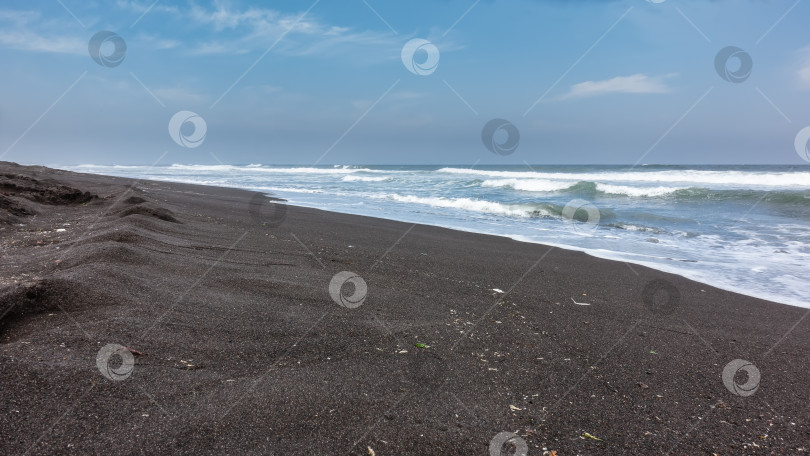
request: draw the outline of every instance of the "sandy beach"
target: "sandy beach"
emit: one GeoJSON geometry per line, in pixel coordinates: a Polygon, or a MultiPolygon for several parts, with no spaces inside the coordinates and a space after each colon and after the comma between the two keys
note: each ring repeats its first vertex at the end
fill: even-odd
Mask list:
{"type": "Polygon", "coordinates": [[[0,454],[460,454],[493,454],[491,447],[525,449],[528,455],[684,454],[802,454],[810,451],[810,325],[807,310],[748,297],[640,266],[598,259],[582,253],[504,238],[285,205],[257,193],[233,189],[100,176],[0,163],[0,392],[0,454]]]}

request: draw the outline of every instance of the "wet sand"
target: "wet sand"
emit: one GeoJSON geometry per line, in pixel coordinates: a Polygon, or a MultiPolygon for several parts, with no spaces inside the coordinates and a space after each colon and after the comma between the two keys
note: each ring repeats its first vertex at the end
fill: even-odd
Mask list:
{"type": "Polygon", "coordinates": [[[491,236],[296,207],[242,190],[116,178],[0,163],[0,436],[0,454],[490,454],[490,443],[514,432],[512,443],[532,454],[799,454],[810,451],[810,321],[807,310],[747,297],[643,267],[594,258],[585,254],[491,236]],[[330,280],[344,270],[360,278],[342,287],[343,295],[330,296],[330,280]],[[726,364],[738,359],[750,361],[749,374],[723,375],[726,364]]]}

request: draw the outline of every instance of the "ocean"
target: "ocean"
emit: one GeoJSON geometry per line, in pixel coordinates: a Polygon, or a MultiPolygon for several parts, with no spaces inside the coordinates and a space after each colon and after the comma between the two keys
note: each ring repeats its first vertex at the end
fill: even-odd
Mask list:
{"type": "Polygon", "coordinates": [[[810,259],[810,166],[546,166],[326,166],[312,167],[261,165],[173,165],[167,166],[80,165],[55,167],[80,172],[250,189],[288,200],[289,204],[503,236],[522,241],[553,245],[627,263],[629,268],[641,265],[673,273],[726,290],[810,309],[810,281],[807,276],[810,259]]]}

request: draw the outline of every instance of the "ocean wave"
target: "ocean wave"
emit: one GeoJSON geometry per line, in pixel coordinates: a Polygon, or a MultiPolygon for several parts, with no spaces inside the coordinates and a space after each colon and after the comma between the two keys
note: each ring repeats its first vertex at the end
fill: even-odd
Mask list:
{"type": "Polygon", "coordinates": [[[317,194],[321,194],[325,193],[323,190],[315,189],[298,188],[288,187],[269,187],[262,186],[258,187],[247,187],[252,190],[266,192],[289,192],[294,193],[317,194]]]}
{"type": "Polygon", "coordinates": [[[353,175],[346,175],[340,180],[348,182],[380,182],[385,181],[391,178],[384,176],[360,176],[351,174],[353,175]]]}
{"type": "Polygon", "coordinates": [[[421,197],[410,195],[388,194],[386,198],[399,202],[415,204],[420,204],[440,208],[445,208],[460,209],[468,211],[495,214],[517,217],[530,217],[533,209],[530,205],[507,204],[489,201],[466,198],[426,197],[421,197]]]}
{"type": "Polygon", "coordinates": [[[553,192],[567,189],[577,184],[577,181],[559,181],[543,179],[496,179],[492,180],[483,180],[480,185],[486,187],[506,187],[521,191],[538,192],[553,192]]]}
{"type": "Polygon", "coordinates": [[[467,198],[429,197],[422,197],[410,195],[386,194],[382,198],[404,203],[427,205],[432,207],[458,209],[471,212],[494,214],[525,218],[536,217],[552,217],[561,215],[562,208],[552,204],[511,204],[467,198]]]}
{"type": "Polygon", "coordinates": [[[686,187],[667,187],[663,186],[651,187],[640,187],[607,184],[603,183],[583,181],[566,181],[542,179],[511,179],[503,179],[485,180],[480,183],[482,187],[502,187],[511,188],[515,190],[541,193],[566,191],[571,193],[584,194],[602,193],[612,195],[620,195],[634,197],[648,197],[668,195],[680,190],[686,189],[686,187]]]}
{"type": "Polygon", "coordinates": [[[688,189],[684,187],[667,187],[663,186],[653,187],[637,187],[596,183],[595,188],[596,190],[605,194],[614,195],[621,195],[633,197],[653,197],[669,195],[681,190],[688,189]]]}
{"type": "Polygon", "coordinates": [[[810,207],[810,190],[804,190],[782,191],[774,190],[770,191],[754,190],[717,190],[695,187],[684,189],[673,192],[671,196],[680,201],[708,201],[716,203],[726,201],[731,201],[767,203],[777,205],[792,205],[798,207],[810,207]]]}
{"type": "Polygon", "coordinates": [[[347,174],[361,172],[365,172],[374,173],[379,171],[366,168],[327,168],[305,167],[293,167],[289,168],[257,166],[253,165],[246,166],[226,165],[192,165],[172,164],[169,168],[177,170],[204,171],[230,172],[234,171],[272,173],[295,174],[347,174]]]}
{"type": "Polygon", "coordinates": [[[557,181],[576,181],[599,182],[615,184],[642,183],[666,183],[697,184],[685,186],[700,186],[712,185],[721,187],[740,188],[787,188],[791,187],[800,188],[810,188],[810,172],[760,172],[738,171],[681,170],[651,171],[644,170],[632,171],[606,171],[590,173],[562,172],[510,171],[481,170],[462,168],[446,168],[437,169],[436,173],[470,175],[509,179],[541,179],[557,181]]]}

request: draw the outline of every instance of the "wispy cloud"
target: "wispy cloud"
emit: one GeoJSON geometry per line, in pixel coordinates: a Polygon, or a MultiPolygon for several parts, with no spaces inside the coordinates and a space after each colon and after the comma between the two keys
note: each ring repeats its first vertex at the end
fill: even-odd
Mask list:
{"type": "Polygon", "coordinates": [[[342,45],[385,45],[393,43],[392,38],[388,32],[358,31],[351,28],[328,24],[311,15],[301,18],[301,13],[283,13],[272,9],[257,7],[238,9],[226,2],[216,2],[211,9],[194,4],[188,10],[183,12],[190,22],[198,26],[209,27],[219,37],[215,40],[204,41],[192,54],[202,55],[221,54],[240,54],[255,50],[265,49],[280,37],[286,37],[277,50],[290,55],[305,55],[329,52],[342,45]],[[228,36],[223,40],[222,35],[228,36]]]}
{"type": "Polygon", "coordinates": [[[606,80],[596,81],[587,81],[572,85],[567,93],[558,98],[561,100],[567,99],[591,97],[609,94],[623,93],[626,94],[658,94],[671,92],[671,89],[665,84],[664,80],[675,75],[651,76],[644,74],[635,74],[628,76],[621,76],[606,80]]]}
{"type": "Polygon", "coordinates": [[[13,31],[4,30],[0,32],[0,46],[18,50],[30,51],[81,55],[87,53],[87,42],[76,37],[56,36],[45,37],[32,32],[19,30],[13,31]]]}
{"type": "MultiPolygon", "coordinates": [[[[68,54],[87,54],[87,43],[80,37],[65,35],[61,35],[53,33],[48,35],[36,33],[31,28],[31,23],[42,23],[41,13],[32,11],[0,10],[0,47],[26,51],[68,54]]],[[[53,29],[58,29],[59,25],[49,20],[45,25],[53,29]]]]}

